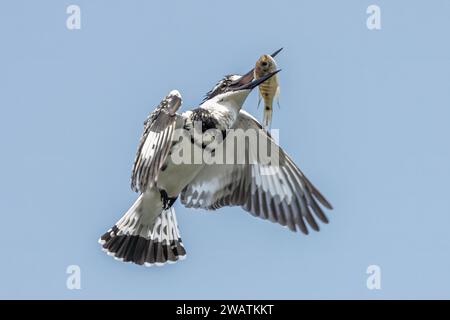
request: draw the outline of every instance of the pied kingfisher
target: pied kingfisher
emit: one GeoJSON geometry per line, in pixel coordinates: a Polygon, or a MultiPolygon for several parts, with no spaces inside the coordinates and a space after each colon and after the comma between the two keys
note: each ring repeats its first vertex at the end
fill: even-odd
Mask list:
{"type": "Polygon", "coordinates": [[[299,230],[306,234],[308,233],[307,223],[313,230],[319,231],[314,215],[323,222],[329,223],[318,202],[326,208],[332,209],[331,205],[312,184],[257,120],[241,109],[251,90],[273,76],[277,71],[257,80],[253,79],[253,70],[243,75],[227,75],[208,93],[199,107],[181,114],[177,113],[182,101],[179,92],[175,90],[169,93],[147,119],[144,125],[144,131],[137,152],[132,174],[132,189],[140,193],[137,200],[118,222],[99,239],[105,252],[120,260],[147,266],[173,263],[184,258],[186,254],[180,235],[173,206],[178,196],[185,207],[200,208],[212,211],[225,206],[239,206],[253,215],[286,226],[293,231],[299,230]],[[209,148],[193,134],[195,122],[201,122],[201,132],[216,128],[226,141],[230,129],[254,130],[258,134],[258,138],[268,142],[271,150],[278,154],[279,162],[275,165],[261,163],[258,154],[258,144],[246,145],[245,154],[249,162],[232,164],[180,163],[174,163],[172,155],[179,151],[181,143],[174,138],[176,129],[185,129],[195,152],[203,152],[209,148]]]}

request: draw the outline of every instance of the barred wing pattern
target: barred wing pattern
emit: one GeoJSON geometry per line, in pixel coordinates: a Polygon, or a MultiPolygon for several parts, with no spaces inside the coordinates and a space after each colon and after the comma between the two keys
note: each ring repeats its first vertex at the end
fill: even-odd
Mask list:
{"type": "Polygon", "coordinates": [[[306,234],[309,232],[306,223],[314,230],[319,231],[319,227],[316,221],[315,217],[328,224],[328,220],[319,204],[331,210],[331,205],[305,176],[292,160],[275,142],[256,119],[246,112],[241,110],[238,119],[233,128],[246,130],[251,129],[258,131],[258,139],[264,139],[269,142],[272,152],[276,152],[280,163],[274,165],[259,163],[258,148],[255,144],[249,144],[246,150],[248,162],[241,164],[217,164],[207,165],[189,185],[185,187],[181,195],[181,201],[186,207],[201,208],[213,210],[226,206],[240,206],[253,215],[286,226],[293,231],[299,230],[306,234]]]}
{"type": "Polygon", "coordinates": [[[172,145],[172,140],[177,118],[181,117],[177,112],[182,103],[181,95],[175,89],[164,98],[156,109],[150,115],[144,123],[144,131],[139,144],[132,172],[131,183],[131,188],[137,192],[143,192],[154,184],[158,176],[159,172],[165,161],[172,145]]]}

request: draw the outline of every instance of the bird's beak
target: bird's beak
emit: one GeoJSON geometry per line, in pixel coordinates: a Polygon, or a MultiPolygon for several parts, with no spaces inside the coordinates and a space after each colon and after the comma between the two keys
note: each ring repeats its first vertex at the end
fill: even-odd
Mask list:
{"type": "Polygon", "coordinates": [[[249,72],[242,76],[237,80],[233,82],[229,85],[231,89],[232,88],[238,88],[252,82],[254,78],[254,69],[253,69],[249,71],[249,72]]]}
{"type": "MultiPolygon", "coordinates": [[[[230,84],[230,87],[236,87],[242,86],[251,82],[254,78],[254,68],[248,72],[242,76],[242,77],[230,84]]],[[[273,58],[280,52],[284,49],[282,48],[279,49],[270,55],[273,58]]]]}
{"type": "Polygon", "coordinates": [[[251,80],[251,81],[236,88],[232,89],[232,91],[249,90],[251,90],[258,86],[264,82],[269,79],[276,74],[282,70],[280,69],[279,69],[264,76],[256,80],[251,80]]]}
{"type": "Polygon", "coordinates": [[[283,50],[283,48],[281,48],[279,49],[273,53],[272,52],[271,56],[273,59],[277,54],[283,50]]]}

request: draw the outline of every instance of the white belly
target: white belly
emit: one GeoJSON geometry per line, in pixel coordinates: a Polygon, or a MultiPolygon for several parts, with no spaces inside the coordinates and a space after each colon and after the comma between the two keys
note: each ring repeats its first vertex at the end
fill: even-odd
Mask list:
{"type": "MultiPolygon", "coordinates": [[[[181,157],[176,156],[179,155],[179,151],[182,145],[178,144],[173,147],[170,155],[168,155],[165,169],[160,171],[157,182],[157,187],[166,191],[169,197],[175,197],[179,195],[186,185],[190,183],[193,179],[200,171],[204,165],[203,161],[197,161],[195,164],[191,156],[189,161],[180,161],[181,157]]],[[[195,145],[193,151],[198,154],[202,149],[195,145]]]]}

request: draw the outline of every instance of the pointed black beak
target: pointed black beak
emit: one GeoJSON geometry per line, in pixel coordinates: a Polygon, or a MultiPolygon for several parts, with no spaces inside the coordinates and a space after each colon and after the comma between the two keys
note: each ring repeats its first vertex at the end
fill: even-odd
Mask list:
{"type": "MultiPolygon", "coordinates": [[[[242,86],[249,83],[253,80],[254,76],[254,68],[248,72],[242,76],[242,77],[230,84],[230,87],[237,86],[242,86]]],[[[271,54],[272,59],[273,58],[284,49],[282,48],[278,49],[278,50],[271,54]]]]}
{"type": "Polygon", "coordinates": [[[271,56],[273,59],[277,54],[283,50],[283,48],[281,48],[279,49],[273,53],[272,52],[271,56]]]}
{"type": "Polygon", "coordinates": [[[269,79],[276,74],[282,70],[280,69],[279,69],[264,76],[256,80],[251,81],[238,87],[234,89],[232,89],[232,91],[247,90],[251,90],[258,86],[264,82],[269,79]]]}

